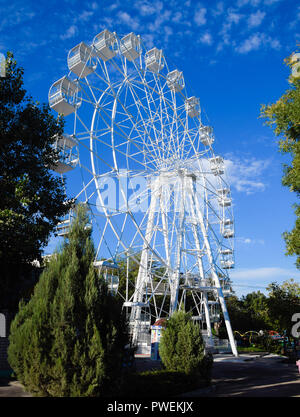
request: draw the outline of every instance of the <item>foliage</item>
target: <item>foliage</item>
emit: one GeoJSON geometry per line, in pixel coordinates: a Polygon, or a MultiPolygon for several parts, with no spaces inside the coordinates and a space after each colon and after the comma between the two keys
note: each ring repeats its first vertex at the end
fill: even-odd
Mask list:
{"type": "MultiPolygon", "coordinates": [[[[284,166],[284,173],[282,181],[283,185],[289,187],[291,192],[295,192],[298,199],[300,195],[300,104],[300,78],[291,76],[289,80],[290,84],[290,88],[273,104],[265,105],[261,106],[261,117],[266,118],[266,124],[272,127],[276,135],[280,136],[279,147],[283,154],[289,154],[292,159],[290,164],[284,166]]],[[[296,265],[300,269],[300,207],[297,203],[295,207],[296,220],[294,228],[289,232],[285,232],[284,236],[286,243],[286,255],[296,255],[296,265]]],[[[291,57],[286,59],[286,63],[291,67],[291,57]]]]}
{"type": "Polygon", "coordinates": [[[18,292],[22,275],[28,275],[32,261],[41,258],[42,249],[47,243],[49,235],[54,229],[58,221],[69,210],[69,205],[65,203],[66,198],[62,180],[51,173],[47,167],[52,166],[58,155],[53,149],[54,135],[63,133],[63,123],[61,119],[55,120],[51,114],[48,105],[40,105],[36,103],[28,96],[23,86],[23,69],[18,67],[11,53],[8,52],[6,62],[6,77],[0,79],[0,188],[1,192],[0,205],[0,267],[1,271],[0,290],[0,304],[2,308],[11,308],[13,303],[11,295],[18,292]]]}
{"type": "Polygon", "coordinates": [[[249,330],[253,330],[258,331],[261,329],[269,329],[271,325],[268,318],[267,297],[259,291],[250,293],[246,296],[239,299],[235,296],[231,296],[227,298],[226,302],[231,322],[232,328],[239,331],[244,332],[249,330]]]}
{"type": "Polygon", "coordinates": [[[121,305],[108,291],[105,281],[99,277],[93,265],[95,252],[91,239],[91,230],[88,226],[89,219],[83,207],[79,205],[76,218],[71,228],[68,239],[64,242],[61,252],[54,255],[42,274],[31,299],[27,304],[21,303],[19,310],[11,326],[10,343],[8,354],[10,364],[19,379],[29,391],[38,396],[97,396],[114,394],[119,385],[124,353],[124,347],[127,342],[127,328],[124,318],[121,314],[121,305]]]}
{"type": "Polygon", "coordinates": [[[276,284],[278,283],[271,283],[267,288],[269,292],[268,303],[268,314],[274,330],[275,330],[282,334],[285,330],[289,336],[290,334],[293,323],[291,319],[294,313],[300,312],[300,285],[292,280],[286,281],[281,285],[276,284]]]}
{"type": "Polygon", "coordinates": [[[205,348],[199,326],[191,320],[191,315],[183,311],[176,311],[168,321],[167,326],[163,331],[159,349],[160,356],[167,371],[174,372],[181,372],[187,375],[198,375],[207,379],[210,379],[210,372],[212,364],[212,359],[205,354],[205,348]]]}
{"type": "MultiPolygon", "coordinates": [[[[300,285],[291,279],[280,285],[275,282],[271,283],[267,288],[269,294],[265,295],[258,291],[250,293],[240,299],[236,296],[232,296],[227,299],[227,304],[228,310],[231,320],[232,327],[235,332],[235,336],[238,341],[244,345],[242,348],[249,347],[249,344],[274,353],[279,353],[284,349],[278,341],[271,338],[268,331],[271,330],[277,331],[281,336],[285,335],[288,343],[291,338],[291,328],[294,323],[291,320],[293,314],[300,311],[300,285]],[[263,336],[258,336],[253,333],[250,340],[250,335],[249,331],[254,331],[258,332],[263,329],[263,336]],[[248,332],[247,338],[241,336],[248,332]]],[[[219,337],[227,337],[225,326],[222,326],[219,332],[219,337]]]]}
{"type": "Polygon", "coordinates": [[[182,372],[171,372],[164,369],[159,370],[146,371],[138,373],[132,373],[127,376],[126,384],[124,384],[124,389],[122,393],[122,397],[131,398],[160,398],[173,397],[196,389],[203,388],[208,386],[208,382],[204,380],[200,380],[193,375],[188,375],[182,372]]]}

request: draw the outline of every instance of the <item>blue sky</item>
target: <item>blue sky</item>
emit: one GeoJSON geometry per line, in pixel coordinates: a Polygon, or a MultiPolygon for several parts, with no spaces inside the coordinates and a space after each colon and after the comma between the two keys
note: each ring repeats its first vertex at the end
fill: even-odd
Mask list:
{"type": "Polygon", "coordinates": [[[294,220],[292,204],[296,202],[296,197],[281,185],[282,164],[290,160],[278,152],[277,141],[270,128],[264,126],[259,116],[260,104],[274,102],[288,87],[287,79],[290,72],[282,60],[295,49],[300,39],[300,7],[298,2],[293,0],[243,0],[179,1],[175,0],[91,1],[64,0],[56,1],[0,1],[0,52],[13,51],[18,62],[25,70],[25,87],[36,100],[46,102],[50,85],[67,72],[67,51],[83,40],[89,43],[97,33],[106,28],[123,35],[132,31],[141,35],[147,47],[156,46],[163,49],[169,63],[183,71],[189,94],[200,97],[202,114],[206,114],[215,132],[215,152],[225,157],[231,184],[236,226],[235,258],[236,266],[231,275],[237,295],[264,289],[272,281],[282,282],[290,277],[300,281],[300,273],[294,266],[295,259],[284,256],[285,248],[281,233],[292,228],[294,220]]]}

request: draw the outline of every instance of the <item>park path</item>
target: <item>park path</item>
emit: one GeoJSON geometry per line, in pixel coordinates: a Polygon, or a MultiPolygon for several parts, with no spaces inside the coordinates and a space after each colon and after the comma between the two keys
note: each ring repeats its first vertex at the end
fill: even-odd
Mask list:
{"type": "Polygon", "coordinates": [[[190,393],[186,393],[184,396],[197,398],[195,397],[300,397],[300,376],[296,364],[292,363],[287,363],[285,359],[280,356],[271,354],[262,356],[256,355],[242,355],[238,358],[235,358],[230,355],[216,355],[214,358],[214,363],[212,375],[212,386],[210,390],[197,390],[190,393]]]}

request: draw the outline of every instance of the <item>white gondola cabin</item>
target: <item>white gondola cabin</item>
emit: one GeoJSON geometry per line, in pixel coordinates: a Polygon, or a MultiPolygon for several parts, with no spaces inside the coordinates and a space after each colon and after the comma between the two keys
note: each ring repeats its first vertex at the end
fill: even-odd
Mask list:
{"type": "Polygon", "coordinates": [[[231,202],[232,202],[231,198],[223,197],[218,199],[218,204],[222,207],[227,207],[231,206],[231,202]]]}
{"type": "Polygon", "coordinates": [[[233,238],[234,236],[234,230],[231,228],[224,228],[222,232],[223,237],[226,238],[233,238]]]}
{"type": "Polygon", "coordinates": [[[53,84],[50,88],[48,96],[49,104],[52,109],[65,116],[66,116],[74,112],[80,106],[81,102],[79,95],[80,88],[77,83],[72,81],[65,76],[64,76],[53,84]]]}
{"type": "Polygon", "coordinates": [[[225,226],[229,226],[233,225],[233,220],[228,218],[226,220],[225,218],[222,222],[222,225],[225,226]]]}
{"type": "Polygon", "coordinates": [[[98,56],[105,62],[113,58],[117,53],[117,45],[116,34],[111,32],[106,29],[97,35],[96,35],[93,41],[93,45],[95,49],[98,56]]]}
{"type": "Polygon", "coordinates": [[[134,33],[130,33],[121,39],[120,48],[121,53],[127,60],[132,62],[133,61],[138,58],[141,53],[141,48],[140,37],[135,35],[134,33]]]}
{"type": "Polygon", "coordinates": [[[54,148],[58,153],[58,159],[55,164],[51,169],[58,173],[63,174],[70,171],[75,168],[79,161],[77,146],[77,141],[71,136],[67,135],[57,136],[55,141],[54,148]]]}
{"type": "Polygon", "coordinates": [[[222,291],[225,296],[227,295],[227,296],[231,295],[233,291],[231,286],[230,282],[228,282],[224,281],[222,285],[222,291]]]}
{"type": "Polygon", "coordinates": [[[163,52],[155,47],[145,53],[145,63],[146,69],[152,72],[158,73],[164,66],[163,56],[163,52]]]}
{"type": "Polygon", "coordinates": [[[58,236],[63,237],[68,236],[68,235],[70,228],[70,219],[66,219],[61,222],[58,223],[56,227],[56,232],[58,236]]]}
{"type": "Polygon", "coordinates": [[[230,269],[234,268],[234,261],[232,260],[227,259],[229,260],[221,260],[221,267],[224,269],[230,269]]]}
{"type": "Polygon", "coordinates": [[[94,264],[95,268],[98,270],[99,274],[103,274],[103,276],[108,286],[109,291],[114,295],[116,295],[118,290],[119,284],[119,266],[115,263],[110,262],[108,261],[103,260],[101,261],[95,261],[94,264]]]}
{"type": "Polygon", "coordinates": [[[177,92],[181,91],[184,87],[185,86],[183,74],[182,72],[176,69],[172,71],[167,74],[167,84],[169,88],[173,91],[177,92]]]}
{"type": "Polygon", "coordinates": [[[218,301],[209,300],[208,303],[209,310],[209,314],[211,322],[216,323],[214,322],[219,322],[221,317],[220,312],[220,306],[218,301]]]}
{"type": "Polygon", "coordinates": [[[229,194],[230,190],[227,188],[220,188],[222,189],[217,189],[217,194],[221,197],[225,197],[229,194]]]}
{"type": "Polygon", "coordinates": [[[199,98],[192,96],[194,97],[187,98],[185,102],[185,108],[188,115],[188,116],[192,118],[197,117],[200,115],[200,102],[199,98]]]}
{"type": "Polygon", "coordinates": [[[220,251],[221,254],[226,256],[233,255],[233,250],[231,249],[224,249],[220,251]]]}
{"type": "Polygon", "coordinates": [[[214,138],[212,128],[209,126],[201,126],[199,130],[199,138],[201,142],[204,146],[211,146],[214,141],[214,138]]]}
{"type": "Polygon", "coordinates": [[[214,175],[222,175],[224,172],[224,162],[222,157],[218,156],[214,157],[209,159],[210,165],[211,170],[214,175]]]}
{"type": "Polygon", "coordinates": [[[67,61],[69,70],[76,74],[79,78],[83,78],[94,72],[96,66],[96,62],[94,58],[94,53],[92,47],[83,42],[81,42],[69,51],[67,61]]]}

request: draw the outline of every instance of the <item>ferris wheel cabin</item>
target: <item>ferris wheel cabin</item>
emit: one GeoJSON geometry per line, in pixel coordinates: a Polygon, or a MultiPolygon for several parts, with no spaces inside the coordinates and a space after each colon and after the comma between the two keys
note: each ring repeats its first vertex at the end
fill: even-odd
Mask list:
{"type": "Polygon", "coordinates": [[[167,84],[170,89],[171,90],[175,92],[179,92],[183,89],[185,85],[184,80],[183,73],[176,69],[171,72],[170,71],[167,75],[167,84]]]}
{"type": "Polygon", "coordinates": [[[232,260],[221,260],[221,267],[224,269],[230,269],[234,268],[234,261],[232,260]]]}
{"type": "Polygon", "coordinates": [[[214,175],[222,175],[224,172],[224,161],[222,157],[218,156],[214,157],[209,159],[211,170],[214,175]]]}
{"type": "Polygon", "coordinates": [[[69,70],[76,74],[79,78],[83,78],[94,72],[96,66],[92,59],[94,54],[92,48],[85,43],[81,42],[69,51],[67,61],[69,70]]]}
{"type": "Polygon", "coordinates": [[[234,232],[232,228],[224,228],[223,232],[222,233],[224,238],[233,238],[234,236],[234,232]]]}
{"type": "Polygon", "coordinates": [[[199,138],[201,142],[204,146],[211,146],[214,141],[213,132],[212,128],[209,126],[201,126],[199,130],[199,138]]]}
{"type": "Polygon", "coordinates": [[[51,167],[56,173],[64,174],[70,171],[75,168],[79,160],[78,155],[76,148],[77,143],[71,136],[67,135],[60,136],[56,136],[56,139],[54,147],[58,154],[58,158],[59,158],[56,162],[55,166],[51,167]]]}
{"type": "Polygon", "coordinates": [[[112,263],[104,260],[100,261],[96,261],[94,262],[94,266],[97,270],[99,274],[103,274],[104,279],[106,282],[108,286],[108,288],[111,293],[111,294],[116,295],[118,290],[119,284],[119,267],[116,263],[112,263]]]}
{"type": "Polygon", "coordinates": [[[105,62],[111,59],[115,56],[117,52],[116,48],[117,44],[116,39],[116,34],[111,32],[106,29],[97,35],[96,35],[93,41],[93,45],[96,51],[98,56],[105,62]]]}
{"type": "Polygon", "coordinates": [[[127,60],[132,62],[133,61],[139,57],[141,53],[141,48],[140,37],[135,35],[134,33],[130,33],[121,39],[120,48],[121,53],[127,60]]]}
{"type": "Polygon", "coordinates": [[[233,254],[233,253],[232,249],[224,249],[219,252],[223,255],[228,256],[233,254]]]}
{"type": "Polygon", "coordinates": [[[65,76],[64,76],[53,84],[50,88],[49,92],[48,97],[50,108],[63,115],[67,116],[72,113],[75,112],[76,108],[80,106],[81,102],[78,95],[80,88],[77,83],[73,82],[65,76]]]}
{"type": "Polygon", "coordinates": [[[229,191],[229,189],[225,188],[221,189],[218,189],[217,192],[218,196],[219,194],[218,202],[221,207],[227,207],[231,206],[231,202],[232,202],[231,198],[228,197],[229,191]]]}
{"type": "Polygon", "coordinates": [[[163,56],[163,52],[155,47],[154,48],[146,52],[145,57],[145,63],[146,69],[152,72],[158,73],[164,66],[163,56]]]}
{"type": "Polygon", "coordinates": [[[185,102],[185,108],[188,115],[188,116],[192,118],[197,117],[200,115],[200,102],[199,98],[192,96],[194,97],[187,98],[185,102]]]}

